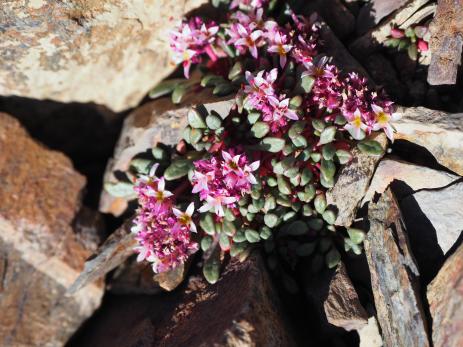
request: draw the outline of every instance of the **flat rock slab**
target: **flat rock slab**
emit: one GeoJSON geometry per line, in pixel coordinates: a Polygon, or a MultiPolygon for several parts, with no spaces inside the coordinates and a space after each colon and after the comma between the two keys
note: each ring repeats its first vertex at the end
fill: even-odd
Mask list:
{"type": "Polygon", "coordinates": [[[362,7],[357,18],[357,33],[362,34],[378,24],[381,20],[393,12],[399,9],[403,6],[412,1],[410,0],[371,0],[366,4],[362,7]]]}
{"type": "Polygon", "coordinates": [[[463,245],[460,245],[453,255],[448,258],[436,277],[427,288],[427,297],[432,318],[432,338],[434,347],[459,347],[463,345],[463,245]]]}
{"type": "Polygon", "coordinates": [[[410,347],[423,347],[430,346],[427,334],[426,322],[417,288],[418,270],[411,253],[398,205],[391,191],[387,189],[377,203],[369,202],[368,215],[370,226],[364,245],[371,276],[371,280],[378,321],[381,328],[385,347],[405,346],[410,347]]]}
{"type": "Polygon", "coordinates": [[[373,134],[373,139],[377,141],[383,146],[383,153],[380,155],[371,155],[363,153],[356,147],[352,150],[353,158],[351,162],[342,167],[338,175],[333,188],[329,189],[326,195],[328,205],[333,205],[338,209],[338,215],[334,224],[347,227],[351,225],[360,204],[369,187],[370,181],[373,176],[376,167],[383,155],[387,145],[387,139],[384,133],[373,134]]]}
{"type": "Polygon", "coordinates": [[[101,283],[85,287],[78,295],[66,296],[66,290],[78,276],[87,257],[91,254],[90,247],[80,240],[71,226],[73,220],[81,204],[81,191],[86,183],[84,177],[75,172],[69,159],[60,153],[48,150],[30,138],[18,121],[6,114],[0,113],[0,209],[0,311],[0,346],[62,346],[84,320],[88,318],[99,305],[103,292],[101,283]]]}
{"type": "Polygon", "coordinates": [[[191,277],[187,287],[174,292],[156,296],[135,296],[113,297],[106,304],[91,320],[87,326],[70,346],[128,347],[137,346],[143,347],[154,346],[178,347],[191,346],[231,346],[235,347],[250,346],[294,346],[295,344],[284,319],[278,298],[272,286],[264,264],[259,255],[253,255],[244,262],[234,261],[227,266],[220,279],[215,285],[209,285],[200,277],[191,277]]]}
{"type": "MultiPolygon", "coordinates": [[[[127,117],[124,123],[119,140],[115,148],[113,158],[109,160],[104,177],[104,182],[112,182],[116,181],[115,172],[125,172],[129,169],[130,163],[133,157],[154,147],[160,142],[167,145],[175,145],[182,139],[182,132],[187,125],[187,113],[194,106],[203,105],[209,113],[212,109],[222,115],[227,115],[233,105],[233,96],[219,98],[212,95],[210,88],[188,93],[180,105],[174,105],[169,98],[162,98],[148,103],[138,108],[127,117]]],[[[100,201],[100,211],[120,216],[127,208],[127,199],[114,197],[103,190],[100,201]]]]}
{"type": "Polygon", "coordinates": [[[178,1],[152,0],[90,0],[55,1],[35,0],[26,2],[3,1],[0,10],[0,31],[2,35],[0,42],[0,95],[14,95],[38,99],[51,99],[63,102],[91,102],[105,105],[115,111],[119,111],[136,106],[149,90],[177,67],[170,60],[169,32],[186,13],[206,3],[206,0],[182,0],[178,1]]]}
{"type": "Polygon", "coordinates": [[[423,107],[409,108],[398,108],[398,112],[402,114],[402,119],[394,123],[397,130],[395,138],[399,140],[405,140],[426,148],[436,159],[442,165],[448,168],[458,174],[463,175],[463,137],[463,113],[452,114],[440,111],[431,110],[423,107]]]}
{"type": "Polygon", "coordinates": [[[463,1],[459,0],[438,0],[436,13],[429,26],[431,34],[430,44],[431,58],[427,80],[430,85],[455,84],[457,80],[458,67],[461,63],[463,44],[463,1]]]}

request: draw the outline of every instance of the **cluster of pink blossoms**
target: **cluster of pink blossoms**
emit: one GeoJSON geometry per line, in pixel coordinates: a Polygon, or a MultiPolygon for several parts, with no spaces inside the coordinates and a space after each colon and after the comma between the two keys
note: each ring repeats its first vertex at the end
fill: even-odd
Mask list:
{"type": "Polygon", "coordinates": [[[199,193],[200,200],[205,202],[198,212],[204,212],[213,211],[218,217],[224,217],[224,207],[231,208],[235,207],[238,200],[244,195],[250,193],[252,184],[256,184],[257,182],[253,172],[258,169],[260,162],[256,161],[249,164],[245,154],[235,154],[231,152],[222,151],[222,156],[213,156],[209,159],[198,160],[194,163],[195,169],[192,178],[193,189],[192,193],[199,193]]]}
{"type": "Polygon", "coordinates": [[[139,245],[134,249],[138,254],[137,261],[141,261],[146,260],[152,263],[153,271],[157,273],[168,271],[185,262],[191,254],[195,253],[199,248],[197,243],[192,240],[192,232],[196,232],[196,227],[192,219],[194,211],[194,203],[190,204],[184,213],[174,207],[173,193],[165,189],[165,181],[163,177],[159,178],[155,177],[155,171],[158,165],[156,163],[151,170],[149,175],[140,177],[137,182],[135,190],[138,194],[139,208],[132,228],[132,232],[136,233],[136,239],[139,245]]]}

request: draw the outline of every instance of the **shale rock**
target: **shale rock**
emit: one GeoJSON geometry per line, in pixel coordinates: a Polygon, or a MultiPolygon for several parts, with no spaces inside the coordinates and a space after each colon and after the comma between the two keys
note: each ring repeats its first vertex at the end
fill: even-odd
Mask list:
{"type": "MultiPolygon", "coordinates": [[[[192,106],[203,105],[209,111],[213,110],[224,116],[228,114],[233,102],[232,98],[219,98],[212,95],[210,90],[204,89],[199,91],[190,92],[185,98],[181,105],[173,105],[169,98],[162,98],[148,103],[137,109],[126,118],[119,140],[114,151],[113,158],[109,160],[104,177],[104,182],[115,182],[115,172],[125,172],[129,169],[130,163],[133,157],[152,148],[159,142],[168,145],[176,145],[182,137],[182,132],[187,124],[187,112],[192,106]]],[[[113,197],[107,192],[103,190],[100,202],[100,211],[113,214],[117,216],[123,213],[127,207],[127,199],[113,197]]]]}
{"type": "Polygon", "coordinates": [[[426,322],[423,312],[419,293],[417,289],[419,273],[411,253],[398,205],[390,189],[383,193],[377,204],[370,202],[368,212],[370,227],[365,243],[365,250],[370,270],[372,287],[378,320],[381,327],[385,347],[406,346],[426,347],[430,345],[428,340],[426,322]]]}
{"type": "Polygon", "coordinates": [[[357,18],[357,33],[361,35],[379,23],[382,19],[403,6],[412,1],[410,0],[373,0],[368,3],[364,5],[361,9],[357,18]]]}
{"type": "Polygon", "coordinates": [[[458,347],[463,345],[463,245],[460,245],[458,249],[447,260],[437,276],[428,287],[427,296],[428,301],[432,318],[432,338],[434,347],[458,347]]]}
{"type": "Polygon", "coordinates": [[[463,176],[463,146],[460,145],[463,143],[463,113],[453,114],[440,111],[434,111],[420,106],[415,108],[399,108],[398,112],[402,114],[402,119],[394,123],[397,130],[395,135],[395,139],[408,141],[426,148],[436,159],[442,165],[448,168],[458,174],[463,176]]]}
{"type": "Polygon", "coordinates": [[[36,0],[27,2],[3,1],[0,10],[0,31],[2,35],[0,42],[0,95],[14,95],[39,99],[51,99],[63,102],[77,101],[103,104],[116,111],[120,111],[135,106],[150,89],[175,69],[170,59],[169,32],[186,13],[206,3],[204,0],[187,0],[175,1],[153,0],[111,0],[107,1],[97,0],[91,1],[85,0],[55,1],[36,0]]]}
{"type": "Polygon", "coordinates": [[[99,305],[103,292],[101,283],[88,285],[75,295],[67,296],[66,291],[81,271],[86,258],[91,254],[91,248],[95,246],[82,241],[72,228],[72,222],[81,204],[81,191],[86,183],[84,177],[75,172],[69,159],[61,154],[47,149],[30,138],[19,122],[6,114],[0,113],[0,209],[0,311],[0,346],[62,346],[84,320],[88,318],[99,305]]]}
{"type": "Polygon", "coordinates": [[[272,286],[264,264],[259,255],[251,255],[244,263],[234,260],[226,267],[219,281],[213,285],[208,285],[202,277],[191,277],[187,286],[174,292],[156,296],[128,296],[110,298],[102,310],[93,317],[88,326],[73,342],[70,346],[97,346],[101,347],[112,346],[124,347],[129,346],[167,346],[172,347],[195,346],[294,346],[295,342],[285,322],[278,298],[272,286]]]}

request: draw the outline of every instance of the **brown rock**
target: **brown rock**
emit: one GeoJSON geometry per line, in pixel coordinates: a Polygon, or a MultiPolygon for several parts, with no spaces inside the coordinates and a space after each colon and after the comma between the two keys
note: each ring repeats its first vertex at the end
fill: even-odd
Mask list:
{"type": "Polygon", "coordinates": [[[405,140],[426,148],[436,159],[439,163],[460,175],[463,175],[463,148],[461,145],[463,142],[463,113],[457,114],[450,114],[445,112],[432,110],[422,107],[414,108],[399,108],[398,112],[402,114],[402,119],[394,123],[397,130],[394,139],[405,140]]]}
{"type": "Polygon", "coordinates": [[[463,345],[463,245],[460,245],[453,255],[448,258],[436,277],[428,287],[427,296],[428,301],[432,318],[432,338],[434,347],[458,347],[463,345]]]}
{"type": "MultiPolygon", "coordinates": [[[[353,160],[342,168],[339,173],[333,188],[329,189],[326,195],[328,205],[333,205],[338,209],[338,214],[334,224],[347,227],[350,226],[354,218],[360,203],[367,191],[371,179],[375,170],[376,166],[383,155],[376,156],[363,153],[356,147],[352,150],[353,160]]],[[[382,145],[384,151],[387,145],[387,139],[384,133],[374,134],[372,138],[377,141],[382,145]]]]}
{"type": "Polygon", "coordinates": [[[36,0],[26,2],[4,1],[0,10],[2,38],[0,42],[0,60],[2,68],[0,72],[0,95],[17,95],[30,98],[43,99],[51,99],[63,102],[77,101],[103,104],[116,111],[120,111],[137,105],[147,92],[151,88],[174,70],[175,66],[171,63],[168,33],[186,13],[206,3],[204,0],[184,0],[180,1],[86,0],[55,1],[36,0]]]}
{"type": "Polygon", "coordinates": [[[71,346],[97,346],[101,347],[112,346],[124,347],[129,346],[167,346],[172,347],[195,346],[294,346],[295,344],[286,324],[280,304],[260,256],[253,255],[244,262],[232,261],[226,268],[220,280],[215,285],[209,285],[201,278],[192,276],[187,287],[161,296],[127,296],[111,300],[92,320],[86,330],[74,340],[71,346]]]}
{"type": "Polygon", "coordinates": [[[432,85],[456,84],[458,67],[461,63],[463,44],[463,1],[459,0],[439,0],[437,6],[436,14],[430,25],[431,37],[430,42],[431,60],[429,68],[427,82],[432,85]]]}
{"type": "MultiPolygon", "coordinates": [[[[169,145],[176,145],[182,136],[182,132],[187,124],[187,113],[190,108],[202,104],[209,111],[214,110],[223,116],[227,115],[232,105],[233,97],[223,98],[219,98],[212,95],[210,90],[205,89],[198,92],[192,92],[188,94],[181,105],[173,105],[169,98],[162,98],[148,103],[137,109],[127,117],[124,123],[118,143],[116,146],[113,157],[108,163],[104,180],[106,182],[114,182],[116,179],[114,175],[115,171],[125,172],[129,169],[130,161],[134,156],[154,147],[159,142],[169,145]]],[[[123,213],[127,207],[127,200],[123,198],[115,198],[103,190],[100,202],[100,211],[107,213],[111,213],[117,216],[123,213]]]]}
{"type": "Polygon", "coordinates": [[[2,313],[0,317],[0,344],[6,346],[62,346],[84,320],[88,318],[99,305],[103,292],[101,284],[93,284],[84,288],[76,295],[66,297],[66,291],[82,269],[85,260],[90,254],[90,250],[80,242],[71,225],[80,205],[80,195],[85,182],[84,177],[75,172],[69,159],[59,153],[48,150],[31,139],[18,121],[5,114],[0,113],[0,209],[0,306],[2,313]]]}
{"type": "Polygon", "coordinates": [[[381,327],[385,347],[393,346],[424,347],[429,346],[425,320],[420,299],[420,295],[417,291],[417,281],[419,274],[409,247],[407,236],[404,229],[401,215],[396,201],[389,188],[380,198],[377,203],[370,202],[368,212],[370,227],[365,243],[365,250],[370,270],[372,286],[378,321],[381,327]]]}
{"type": "Polygon", "coordinates": [[[382,194],[395,179],[403,182],[414,191],[417,191],[423,189],[432,189],[441,188],[459,179],[460,177],[443,171],[434,170],[429,168],[416,165],[403,161],[390,158],[384,158],[379,164],[371,181],[370,185],[366,194],[362,201],[362,205],[369,201],[371,201],[376,193],[382,194]]]}
{"type": "Polygon", "coordinates": [[[324,309],[328,322],[333,325],[343,328],[348,331],[360,329],[367,325],[368,320],[368,316],[365,310],[360,303],[357,293],[348,275],[344,264],[341,262],[338,266],[334,275],[330,282],[328,296],[324,303],[324,309]]]}

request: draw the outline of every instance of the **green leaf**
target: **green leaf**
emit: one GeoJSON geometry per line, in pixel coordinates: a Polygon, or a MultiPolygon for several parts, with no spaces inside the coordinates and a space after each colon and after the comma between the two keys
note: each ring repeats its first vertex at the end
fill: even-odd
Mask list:
{"type": "Polygon", "coordinates": [[[264,215],[264,222],[268,227],[272,228],[278,225],[279,223],[279,219],[277,215],[272,213],[268,213],[264,215]]]}
{"type": "Polygon", "coordinates": [[[212,114],[209,114],[206,118],[206,124],[209,129],[215,130],[220,128],[222,124],[222,121],[220,117],[212,114]]]}
{"type": "Polygon", "coordinates": [[[207,126],[204,120],[199,111],[193,108],[191,108],[188,112],[187,117],[189,125],[193,128],[202,129],[207,128],[207,126]]]}
{"type": "Polygon", "coordinates": [[[322,151],[322,155],[325,160],[332,160],[334,156],[336,153],[336,149],[331,143],[323,146],[322,151]]]}
{"type": "Polygon", "coordinates": [[[174,161],[173,161],[169,167],[165,170],[164,174],[164,178],[168,181],[178,179],[182,177],[187,175],[189,170],[193,167],[193,164],[191,160],[185,159],[178,159],[174,161]]]}
{"type": "Polygon", "coordinates": [[[263,226],[260,233],[260,237],[261,239],[266,240],[270,238],[272,234],[272,230],[268,227],[267,226],[263,226]]]}
{"type": "Polygon", "coordinates": [[[336,157],[338,160],[340,164],[345,164],[349,162],[352,158],[352,154],[349,151],[340,149],[336,151],[336,157]]]}
{"type": "Polygon", "coordinates": [[[168,153],[165,149],[159,147],[155,147],[153,148],[152,149],[152,154],[155,159],[159,161],[163,161],[168,159],[169,154],[168,153]]]}
{"type": "Polygon", "coordinates": [[[306,217],[313,215],[313,211],[311,207],[309,206],[311,205],[306,204],[303,206],[303,210],[302,212],[303,216],[307,216],[306,217]]]}
{"type": "Polygon", "coordinates": [[[296,220],[298,221],[295,221],[290,224],[287,229],[287,233],[288,235],[297,236],[306,234],[309,230],[309,229],[308,225],[304,222],[300,220],[296,220]]]}
{"type": "Polygon", "coordinates": [[[408,47],[407,52],[407,53],[410,59],[414,61],[416,60],[418,55],[417,46],[414,44],[412,44],[408,47]]]}
{"type": "Polygon", "coordinates": [[[245,242],[241,242],[237,243],[233,243],[230,248],[230,254],[233,258],[234,257],[245,251],[248,247],[248,244],[245,242]]]}
{"type": "Polygon", "coordinates": [[[169,94],[173,91],[177,84],[181,83],[182,82],[186,80],[182,79],[173,79],[171,80],[166,80],[161,82],[149,92],[149,97],[152,99],[158,98],[165,95],[169,94]]]}
{"type": "Polygon", "coordinates": [[[307,147],[308,143],[307,144],[307,140],[304,136],[300,135],[294,136],[296,137],[291,138],[292,143],[297,147],[299,148],[303,148],[307,147]]]}
{"type": "Polygon", "coordinates": [[[292,167],[286,170],[285,169],[284,176],[285,176],[289,178],[293,178],[297,176],[299,173],[299,168],[297,167],[292,167]]]}
{"type": "Polygon", "coordinates": [[[325,261],[329,269],[335,268],[338,265],[341,260],[341,256],[337,249],[333,247],[326,255],[325,257],[325,261]]]}
{"type": "Polygon", "coordinates": [[[296,121],[290,128],[288,131],[288,135],[291,139],[298,136],[304,129],[306,124],[306,122],[304,121],[296,121]]]}
{"type": "Polygon", "coordinates": [[[378,141],[372,140],[365,140],[358,143],[357,146],[363,153],[371,155],[382,155],[384,151],[381,145],[378,141]]]}
{"type": "Polygon", "coordinates": [[[323,175],[328,179],[333,178],[336,172],[336,167],[333,161],[332,160],[328,160],[322,159],[321,162],[320,170],[322,175],[323,175]]]}
{"type": "Polygon", "coordinates": [[[306,93],[310,93],[313,87],[315,80],[316,79],[312,76],[305,76],[301,78],[301,86],[305,92],[306,93]]]}
{"type": "Polygon", "coordinates": [[[263,208],[264,212],[267,212],[276,208],[276,202],[274,197],[273,196],[269,196],[265,198],[264,206],[263,208]]]}
{"type": "Polygon", "coordinates": [[[214,235],[215,233],[215,225],[212,214],[208,213],[204,213],[206,214],[201,214],[200,221],[200,226],[204,232],[210,235],[214,235]]]}
{"type": "Polygon", "coordinates": [[[110,194],[115,197],[124,197],[136,196],[135,192],[133,188],[133,184],[128,182],[123,182],[121,181],[116,183],[106,182],[104,185],[105,190],[110,194]]]}
{"type": "Polygon", "coordinates": [[[279,191],[283,194],[287,195],[291,194],[291,187],[289,183],[282,175],[278,175],[277,177],[278,187],[279,191]]]}
{"type": "Polygon", "coordinates": [[[309,256],[314,252],[316,245],[315,241],[310,243],[304,243],[300,245],[296,248],[296,253],[297,255],[302,257],[309,256]]]}
{"type": "Polygon", "coordinates": [[[326,125],[326,124],[323,120],[319,119],[316,119],[312,120],[312,126],[313,126],[315,130],[319,131],[321,133],[324,129],[326,125]]]}
{"type": "Polygon", "coordinates": [[[350,239],[351,239],[354,244],[360,244],[364,241],[366,234],[363,230],[355,228],[348,228],[347,231],[348,234],[350,239]]]}
{"type": "Polygon", "coordinates": [[[257,121],[251,128],[250,130],[253,136],[257,138],[262,138],[269,132],[270,128],[270,126],[265,122],[257,121]]]}
{"type": "Polygon", "coordinates": [[[235,90],[234,86],[230,83],[226,82],[228,83],[221,83],[216,85],[213,90],[213,95],[221,96],[225,96],[229,94],[235,90]]]}
{"type": "Polygon", "coordinates": [[[327,206],[325,195],[322,193],[323,194],[318,194],[315,198],[314,202],[314,206],[317,212],[321,214],[324,212],[327,206]]]}
{"type": "Polygon", "coordinates": [[[296,95],[290,99],[290,103],[289,103],[291,107],[296,108],[300,107],[302,103],[303,99],[300,95],[296,95]]]}
{"type": "Polygon", "coordinates": [[[302,172],[301,177],[300,185],[303,186],[307,185],[312,179],[313,177],[313,172],[308,168],[304,168],[302,172]]]}
{"type": "Polygon", "coordinates": [[[307,222],[309,227],[314,230],[317,231],[321,230],[324,224],[323,220],[319,218],[312,218],[307,222]]]}
{"type": "Polygon", "coordinates": [[[320,161],[321,159],[321,154],[317,152],[312,152],[310,156],[311,158],[315,163],[320,161]]]}
{"type": "Polygon", "coordinates": [[[171,97],[172,102],[175,104],[180,104],[183,99],[188,89],[185,85],[181,84],[177,84],[173,90],[171,97]]]}
{"type": "Polygon", "coordinates": [[[336,213],[330,210],[325,210],[322,215],[322,217],[328,224],[333,225],[336,219],[336,213]]]}
{"type": "Polygon", "coordinates": [[[242,230],[238,230],[234,236],[233,237],[233,241],[236,242],[241,242],[246,241],[246,237],[245,234],[242,230]]]}
{"type": "Polygon", "coordinates": [[[260,241],[260,237],[258,232],[252,229],[246,229],[245,232],[245,236],[247,241],[251,243],[256,243],[260,241]]]}
{"type": "Polygon", "coordinates": [[[202,78],[200,83],[202,87],[211,87],[216,85],[219,83],[223,83],[225,80],[220,76],[210,74],[208,75],[207,75],[202,78]]]}
{"type": "Polygon", "coordinates": [[[203,272],[204,276],[209,283],[212,284],[216,283],[218,281],[220,274],[220,268],[221,264],[220,259],[220,253],[217,248],[204,263],[203,270],[203,272]]]}
{"type": "Polygon", "coordinates": [[[265,137],[261,142],[261,144],[266,151],[274,153],[278,152],[282,150],[285,144],[285,140],[281,138],[271,137],[265,137]]]}
{"type": "Polygon", "coordinates": [[[203,252],[207,251],[211,246],[213,241],[212,237],[206,235],[206,236],[203,237],[201,241],[201,248],[203,252]]]}
{"type": "Polygon", "coordinates": [[[277,186],[277,182],[276,178],[272,177],[268,177],[267,179],[267,183],[270,187],[274,187],[277,186]]]}
{"type": "Polygon", "coordinates": [[[328,188],[328,189],[333,187],[334,185],[334,177],[325,177],[325,175],[320,175],[320,182],[323,187],[328,188]]]}
{"type": "Polygon", "coordinates": [[[248,113],[248,117],[247,117],[250,124],[254,124],[260,117],[260,113],[256,111],[255,111],[248,113]]]}
{"type": "Polygon", "coordinates": [[[232,222],[236,220],[236,218],[232,211],[230,209],[226,208],[224,208],[224,217],[226,221],[232,222]]]}
{"type": "Polygon", "coordinates": [[[135,158],[130,162],[130,166],[135,169],[137,173],[145,175],[148,174],[151,167],[153,163],[153,161],[149,159],[139,158],[135,158]]]}
{"type": "Polygon", "coordinates": [[[389,38],[391,39],[387,39],[384,43],[385,46],[388,47],[397,48],[400,42],[400,39],[396,38],[389,38]]]}
{"type": "Polygon", "coordinates": [[[335,126],[330,126],[326,128],[321,132],[320,137],[319,144],[321,145],[329,143],[333,141],[335,137],[337,129],[335,126]]]}
{"type": "Polygon", "coordinates": [[[229,71],[228,78],[229,79],[231,80],[240,75],[244,72],[243,65],[241,62],[236,62],[229,71]]]}
{"type": "Polygon", "coordinates": [[[221,249],[225,251],[229,250],[230,246],[230,241],[228,235],[225,233],[221,233],[219,237],[219,244],[221,249]]]}
{"type": "Polygon", "coordinates": [[[190,142],[192,145],[197,144],[201,139],[203,135],[203,133],[201,129],[192,128],[191,127],[189,136],[190,142]]]}

